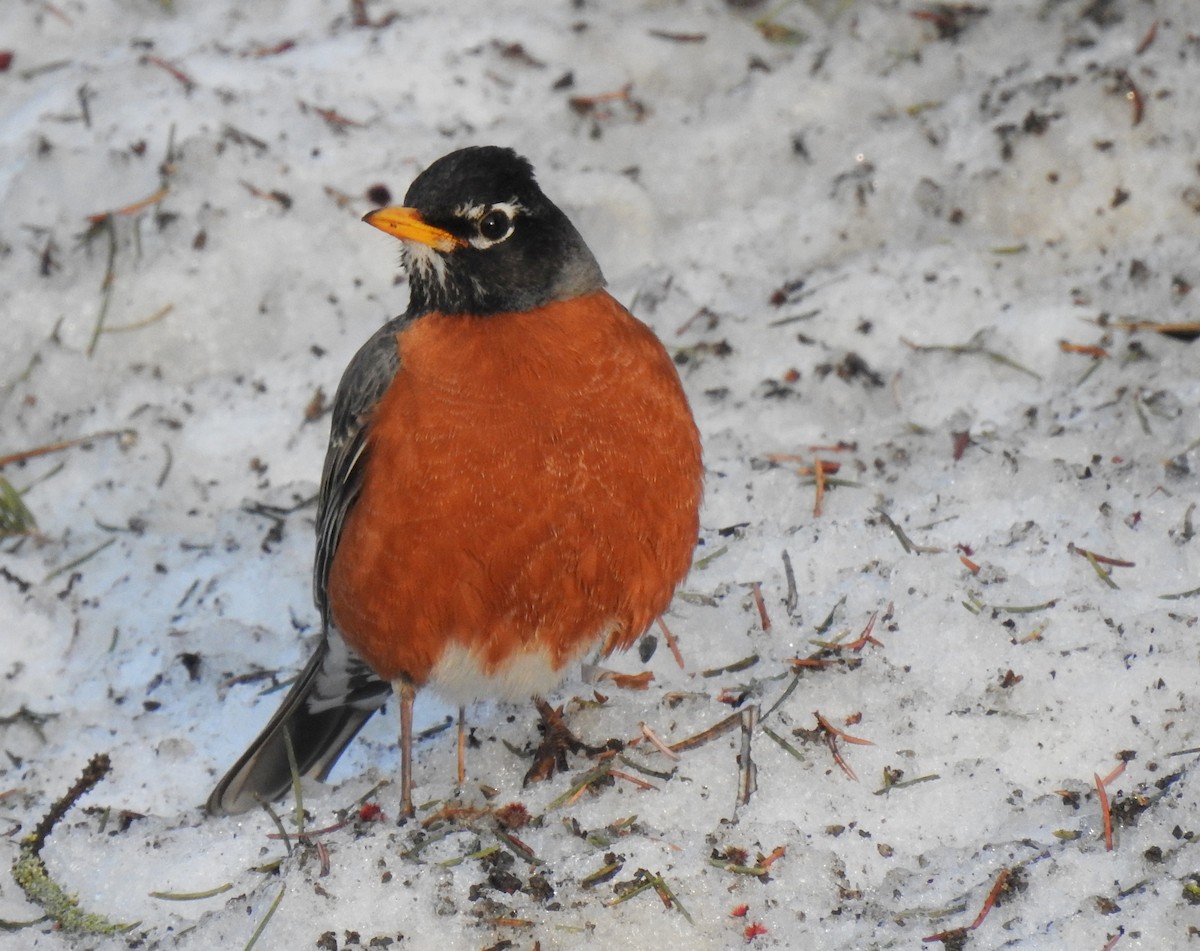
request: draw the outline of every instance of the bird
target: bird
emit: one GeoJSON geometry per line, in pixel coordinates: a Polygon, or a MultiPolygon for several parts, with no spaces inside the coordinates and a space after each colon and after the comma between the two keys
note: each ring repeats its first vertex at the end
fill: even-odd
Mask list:
{"type": "Polygon", "coordinates": [[[653,331],[611,296],[598,262],[569,218],[542,192],[529,161],[507,147],[463,147],[432,162],[412,182],[401,206],[379,207],[362,220],[399,240],[410,295],[406,312],[382,325],[352,357],[337,388],[317,504],[313,591],[322,631],[314,653],[267,725],[215,787],[206,804],[210,815],[233,815],[284,796],[296,774],[323,780],[358,732],[394,691],[400,703],[400,815],[413,816],[412,719],[416,691],[428,687],[459,706],[489,698],[513,702],[543,697],[559,685],[574,662],[630,647],[665,610],[689,569],[698,539],[704,472],[699,432],[673,359],[653,331]]]}

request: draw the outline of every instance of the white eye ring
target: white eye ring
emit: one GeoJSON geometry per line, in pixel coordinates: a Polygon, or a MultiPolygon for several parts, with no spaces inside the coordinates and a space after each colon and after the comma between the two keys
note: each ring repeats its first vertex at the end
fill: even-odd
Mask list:
{"type": "Polygon", "coordinates": [[[468,240],[472,247],[482,250],[492,247],[508,239],[514,232],[517,218],[524,208],[515,201],[474,206],[460,210],[460,216],[474,223],[475,232],[468,240]]]}

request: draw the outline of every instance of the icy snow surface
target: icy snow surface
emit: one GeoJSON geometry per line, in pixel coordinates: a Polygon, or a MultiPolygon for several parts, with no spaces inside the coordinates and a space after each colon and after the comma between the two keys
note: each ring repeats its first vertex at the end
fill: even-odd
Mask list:
{"type": "MultiPolygon", "coordinates": [[[[1196,754],[1200,568],[1198,344],[1117,323],[1200,319],[1200,38],[1194,0],[1029,0],[970,6],[872,0],[770,4],[703,2],[367,2],[361,24],[348,0],[7,0],[0,46],[14,55],[0,80],[0,455],[106,430],[129,432],[3,469],[39,522],[36,536],[0,543],[0,920],[39,918],[7,871],[20,843],[96,752],[112,756],[113,772],[67,813],[43,851],[50,873],[88,909],[137,926],[123,937],[68,936],[44,922],[0,934],[0,948],[243,948],[270,913],[257,948],[919,948],[926,937],[971,925],[1004,869],[1011,869],[996,905],[960,947],[1184,948],[1200,923],[1196,754]],[[708,476],[698,561],[668,616],[687,666],[680,670],[663,641],[645,665],[634,650],[606,666],[655,678],[644,692],[570,678],[555,698],[583,737],[630,741],[623,778],[551,807],[593,763],[522,790],[536,723],[529,707],[474,706],[468,786],[456,794],[452,729],[420,743],[416,774],[423,819],[452,801],[480,807],[523,803],[533,821],[511,832],[537,856],[530,862],[487,818],[396,827],[394,783],[374,794],[387,819],[341,827],[289,853],[266,812],[212,820],[199,808],[211,786],[271,713],[317,632],[310,594],[312,505],[328,427],[321,410],[357,344],[406,304],[395,242],[358,222],[381,183],[397,201],[420,168],[450,149],[476,142],[517,146],[588,238],[613,288],[675,353],[705,441],[708,476]],[[740,728],[669,760],[642,738],[642,721],[671,744],[754,707],[763,716],[750,741],[758,790],[738,805],[740,728]],[[660,877],[677,901],[626,891],[640,869],[660,877]],[[1115,828],[1107,851],[1097,784],[1127,760],[1105,787],[1115,828]],[[838,763],[814,715],[873,746],[837,741],[838,763]],[[815,459],[838,464],[816,515],[815,459]],[[853,643],[877,614],[871,641],[822,653],[818,641],[853,643]],[[783,849],[761,876],[724,867],[738,859],[752,866],[783,849]],[[150,895],[215,890],[213,898],[177,902],[150,895]],[[90,234],[87,216],[122,209],[90,234]]],[[[306,788],[307,828],[322,829],[398,769],[393,705],[352,746],[327,787],[306,788]]],[[[421,725],[440,724],[450,711],[423,694],[421,725]]]]}

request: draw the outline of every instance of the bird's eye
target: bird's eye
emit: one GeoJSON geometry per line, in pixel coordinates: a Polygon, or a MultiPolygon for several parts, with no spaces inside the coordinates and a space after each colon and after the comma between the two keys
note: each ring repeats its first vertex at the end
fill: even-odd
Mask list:
{"type": "Polygon", "coordinates": [[[508,236],[513,227],[512,219],[508,213],[499,209],[493,209],[480,219],[478,226],[480,236],[491,242],[497,242],[508,236]]]}

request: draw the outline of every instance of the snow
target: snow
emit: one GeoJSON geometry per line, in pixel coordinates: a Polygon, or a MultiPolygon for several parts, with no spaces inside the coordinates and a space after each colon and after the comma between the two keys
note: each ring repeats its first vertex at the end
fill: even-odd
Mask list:
{"type": "MultiPolygon", "coordinates": [[[[771,5],[706,2],[367,4],[368,27],[340,0],[234,3],[26,0],[8,9],[2,46],[15,56],[0,80],[1,453],[110,430],[131,432],[3,469],[38,519],[38,535],[0,543],[0,714],[37,713],[0,724],[2,864],[97,751],[109,753],[114,769],[56,828],[43,853],[52,876],[91,910],[137,926],[124,937],[68,936],[45,922],[0,934],[1,948],[243,948],[283,892],[255,947],[903,948],[974,921],[1003,868],[1018,870],[968,948],[1180,948],[1194,930],[1196,783],[1196,716],[1200,384],[1194,343],[1097,324],[1101,320],[1196,321],[1200,52],[1190,0],[1005,2],[983,14],[887,0],[771,5]],[[327,833],[328,872],[312,847],[285,848],[267,814],[212,820],[199,804],[270,713],[316,635],[310,585],[312,506],[328,422],[304,416],[319,388],[328,396],[357,344],[406,302],[393,242],[358,222],[377,183],[398,199],[425,163],[474,142],[517,146],[588,239],[613,287],[675,352],[704,438],[708,473],[699,560],[667,618],[687,663],[680,671],[663,642],[645,666],[634,650],[604,666],[656,677],[644,693],[570,678],[554,699],[585,738],[638,740],[643,722],[672,744],[756,704],[764,718],[751,741],[758,791],[738,806],[738,728],[669,762],[642,738],[628,758],[672,777],[645,791],[624,780],[551,809],[591,763],[524,790],[521,751],[537,737],[531,709],[483,703],[470,710],[469,784],[455,799],[453,730],[421,743],[415,780],[425,803],[521,804],[539,820],[514,831],[542,864],[529,864],[481,818],[412,853],[420,830],[394,824],[395,785],[374,796],[388,818],[327,833]],[[104,332],[88,354],[104,296],[110,233],[83,240],[88,215],[127,207],[166,183],[162,202],[114,219],[115,258],[104,332]],[[875,639],[823,668],[792,666],[831,639],[855,640],[876,613],[875,639]],[[713,853],[742,848],[751,864],[783,846],[765,881],[711,864],[713,853]],[[692,920],[648,890],[613,903],[639,868],[661,876],[692,920]],[[853,781],[818,736],[813,712],[872,745],[838,744],[853,781]],[[1097,785],[1125,756],[1128,768],[1105,786],[1114,811],[1114,849],[1106,851],[1097,785]],[[816,517],[815,458],[842,463],[816,517]],[[1121,561],[1108,583],[1072,546],[1121,561]],[[756,16],[801,32],[798,43],[764,37],[756,16]],[[612,851],[623,866],[609,882],[584,886],[612,851]],[[198,891],[233,886],[202,901],[167,901],[149,893],[198,891]],[[628,89],[581,112],[568,100],[628,89]],[[789,612],[783,551],[794,569],[797,602],[789,612]],[[1062,350],[1060,342],[1104,347],[1105,359],[1062,350]],[[760,584],[771,629],[764,631],[752,584],[760,584]],[[907,553],[885,515],[920,547],[907,553]],[[752,667],[704,676],[756,654],[752,667]]],[[[344,756],[327,788],[306,787],[307,828],[323,828],[398,769],[391,704],[344,756]]],[[[32,921],[41,911],[1,875],[0,921],[32,921]]],[[[426,727],[449,712],[424,694],[417,714],[426,727]]]]}

